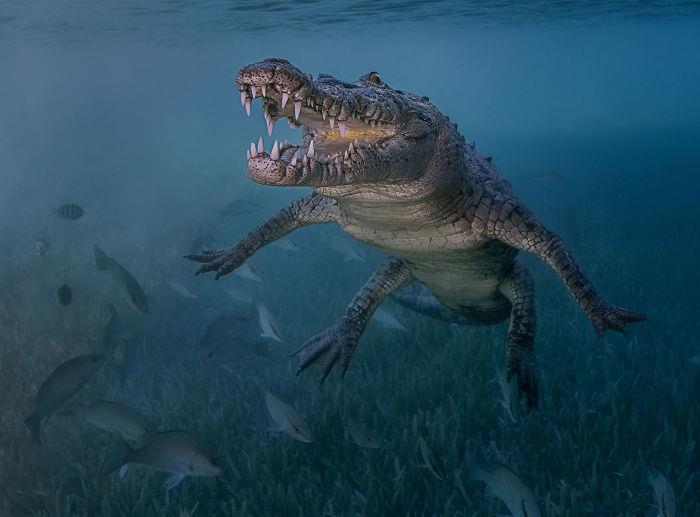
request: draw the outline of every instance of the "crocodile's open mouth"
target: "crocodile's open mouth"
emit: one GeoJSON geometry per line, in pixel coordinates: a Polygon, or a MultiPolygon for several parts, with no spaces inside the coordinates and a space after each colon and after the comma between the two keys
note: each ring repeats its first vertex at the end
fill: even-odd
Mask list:
{"type": "Polygon", "coordinates": [[[367,153],[378,149],[395,135],[396,114],[388,110],[383,110],[361,98],[339,92],[337,85],[327,85],[321,77],[315,82],[308,76],[289,66],[285,62],[266,61],[241,69],[236,80],[242,104],[249,116],[251,103],[255,98],[262,98],[264,114],[270,136],[275,122],[285,117],[293,128],[303,126],[301,144],[275,141],[270,150],[265,150],[262,137],[246,151],[248,162],[248,174],[257,182],[266,184],[289,185],[329,183],[328,179],[346,177],[351,170],[353,161],[366,159],[367,153]]]}

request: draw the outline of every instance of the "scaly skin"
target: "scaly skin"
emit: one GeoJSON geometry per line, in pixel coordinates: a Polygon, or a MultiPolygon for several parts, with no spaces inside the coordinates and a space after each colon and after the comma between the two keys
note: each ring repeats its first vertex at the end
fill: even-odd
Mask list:
{"type": "Polygon", "coordinates": [[[216,279],[234,270],[261,247],[304,225],[335,222],[352,236],[390,254],[352,301],[339,323],[308,341],[299,349],[300,371],[317,362],[322,366],[324,380],[336,363],[343,374],[372,313],[386,296],[417,279],[433,296],[414,298],[397,292],[400,302],[422,313],[457,323],[493,324],[510,318],[506,350],[507,376],[516,378],[520,392],[526,395],[529,408],[537,406],[539,398],[539,373],[534,353],[534,292],[530,275],[517,259],[518,251],[529,251],[548,263],[561,277],[570,293],[592,322],[599,336],[609,329],[624,332],[627,324],[647,319],[643,314],[615,307],[601,298],[558,236],[544,227],[518,200],[495,167],[459,134],[456,127],[425,98],[388,87],[373,71],[351,85],[321,73],[315,81],[285,60],[271,59],[244,67],[237,76],[237,85],[248,112],[251,100],[261,95],[269,132],[278,119],[287,118],[292,126],[304,125],[301,145],[275,144],[269,154],[263,150],[262,140],[248,150],[248,175],[256,182],[270,185],[311,187],[313,191],[256,228],[246,238],[228,250],[208,251],[187,257],[203,264],[197,273],[216,272],[216,279]]]}

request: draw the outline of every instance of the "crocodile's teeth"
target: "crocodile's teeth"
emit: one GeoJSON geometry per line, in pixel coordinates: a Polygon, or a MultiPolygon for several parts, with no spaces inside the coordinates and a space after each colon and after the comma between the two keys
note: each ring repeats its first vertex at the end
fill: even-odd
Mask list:
{"type": "Polygon", "coordinates": [[[257,98],[256,97],[256,88],[253,84],[251,87],[251,94],[253,99],[257,98]]]}
{"type": "Polygon", "coordinates": [[[282,92],[281,103],[281,107],[284,108],[288,100],[289,96],[290,95],[286,92],[282,92]]]}
{"type": "Polygon", "coordinates": [[[245,103],[245,107],[247,115],[250,116],[250,113],[251,99],[246,97],[245,103]]]}
{"type": "Polygon", "coordinates": [[[274,123],[270,117],[267,118],[267,123],[268,135],[271,136],[272,136],[274,123]]]}
{"type": "Polygon", "coordinates": [[[344,154],[344,158],[347,159],[348,159],[349,156],[348,151],[345,151],[344,154]]]}
{"type": "Polygon", "coordinates": [[[261,88],[262,96],[265,97],[266,95],[266,85],[262,85],[261,88]]]}
{"type": "Polygon", "coordinates": [[[260,137],[258,143],[257,148],[257,152],[260,153],[264,152],[263,141],[262,137],[260,137]]]}
{"type": "Polygon", "coordinates": [[[246,92],[245,90],[240,92],[241,104],[243,107],[245,104],[246,99],[247,97],[246,92]]]}
{"type": "Polygon", "coordinates": [[[324,109],[322,111],[322,117],[324,121],[327,118],[328,114],[328,110],[324,109]]]}
{"type": "Polygon", "coordinates": [[[342,120],[338,122],[339,130],[342,137],[345,137],[346,131],[346,121],[342,120]]]}
{"type": "Polygon", "coordinates": [[[249,160],[251,159],[251,155],[250,150],[247,149],[246,152],[246,159],[249,160]]]}
{"type": "Polygon", "coordinates": [[[352,142],[350,142],[349,147],[349,151],[350,153],[354,152],[354,147],[352,142]]]}
{"type": "Polygon", "coordinates": [[[297,154],[295,153],[292,158],[290,164],[291,162],[291,166],[295,166],[297,162],[297,154]]]}
{"type": "Polygon", "coordinates": [[[332,131],[334,128],[335,122],[335,118],[333,117],[329,117],[330,127],[332,131]]]}
{"type": "Polygon", "coordinates": [[[310,158],[313,158],[315,153],[314,148],[314,143],[313,139],[312,139],[307,152],[306,156],[310,158]]]}
{"type": "Polygon", "coordinates": [[[301,110],[302,102],[300,101],[295,101],[294,104],[294,114],[295,120],[298,120],[301,110]]]}
{"type": "Polygon", "coordinates": [[[279,141],[275,140],[273,146],[270,156],[270,158],[274,161],[275,161],[279,160],[280,156],[279,151],[278,142],[279,141]]]}
{"type": "Polygon", "coordinates": [[[249,153],[252,158],[257,158],[257,156],[258,154],[254,143],[251,143],[249,153]]]}

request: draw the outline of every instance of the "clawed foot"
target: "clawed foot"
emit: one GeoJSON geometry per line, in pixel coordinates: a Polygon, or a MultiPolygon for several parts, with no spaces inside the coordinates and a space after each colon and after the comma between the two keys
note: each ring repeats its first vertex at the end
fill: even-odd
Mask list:
{"type": "Polygon", "coordinates": [[[528,412],[539,406],[539,368],[533,351],[516,346],[508,349],[507,356],[507,380],[510,381],[514,377],[516,378],[519,398],[523,395],[526,395],[527,408],[528,412]]]}
{"type": "Polygon", "coordinates": [[[187,255],[183,258],[204,264],[196,271],[195,275],[216,271],[215,280],[231,272],[244,263],[246,256],[237,245],[231,248],[224,250],[207,250],[199,254],[187,255]]]}
{"type": "Polygon", "coordinates": [[[300,360],[297,375],[314,363],[320,364],[323,372],[321,382],[325,380],[335,364],[339,362],[341,376],[344,376],[352,356],[357,346],[361,331],[347,319],[343,319],[332,327],[308,340],[302,347],[291,355],[299,356],[300,360]]]}
{"type": "Polygon", "coordinates": [[[626,334],[626,327],[628,324],[648,320],[647,316],[641,313],[613,306],[601,300],[588,315],[598,335],[601,336],[608,330],[613,330],[621,333],[626,334]]]}

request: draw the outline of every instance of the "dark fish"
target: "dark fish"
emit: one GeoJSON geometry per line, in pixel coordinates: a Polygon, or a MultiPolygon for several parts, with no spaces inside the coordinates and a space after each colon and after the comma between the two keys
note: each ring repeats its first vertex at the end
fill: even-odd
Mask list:
{"type": "Polygon", "coordinates": [[[106,356],[102,354],[90,354],[73,358],[63,363],[56,368],[43,383],[39,389],[35,398],[35,410],[25,421],[25,425],[30,429],[34,443],[41,444],[40,428],[42,421],[49,418],[60,408],[76,395],[85,384],[92,378],[102,365],[106,356]]]}
{"type": "Polygon", "coordinates": [[[265,355],[265,350],[256,346],[251,330],[251,320],[246,316],[234,313],[230,313],[222,316],[210,323],[200,343],[199,357],[208,361],[216,359],[230,359],[239,360],[252,355],[265,355]]]}
{"type": "Polygon", "coordinates": [[[84,211],[79,205],[75,204],[67,204],[56,208],[52,208],[52,214],[61,218],[69,220],[76,220],[80,218],[84,215],[84,211]]]}
{"type": "Polygon", "coordinates": [[[223,210],[220,211],[222,217],[234,217],[255,212],[261,209],[261,206],[251,201],[244,199],[241,199],[230,202],[223,210]]]}
{"type": "Polygon", "coordinates": [[[72,291],[67,285],[63,285],[57,290],[58,299],[61,305],[67,306],[71,303],[72,299],[72,291]]]}
{"type": "Polygon", "coordinates": [[[115,281],[125,290],[136,307],[141,313],[148,313],[148,307],[147,298],[143,290],[138,282],[129,271],[128,271],[115,260],[106,255],[98,246],[93,245],[93,249],[95,257],[97,269],[100,271],[109,271],[115,281]]]}

